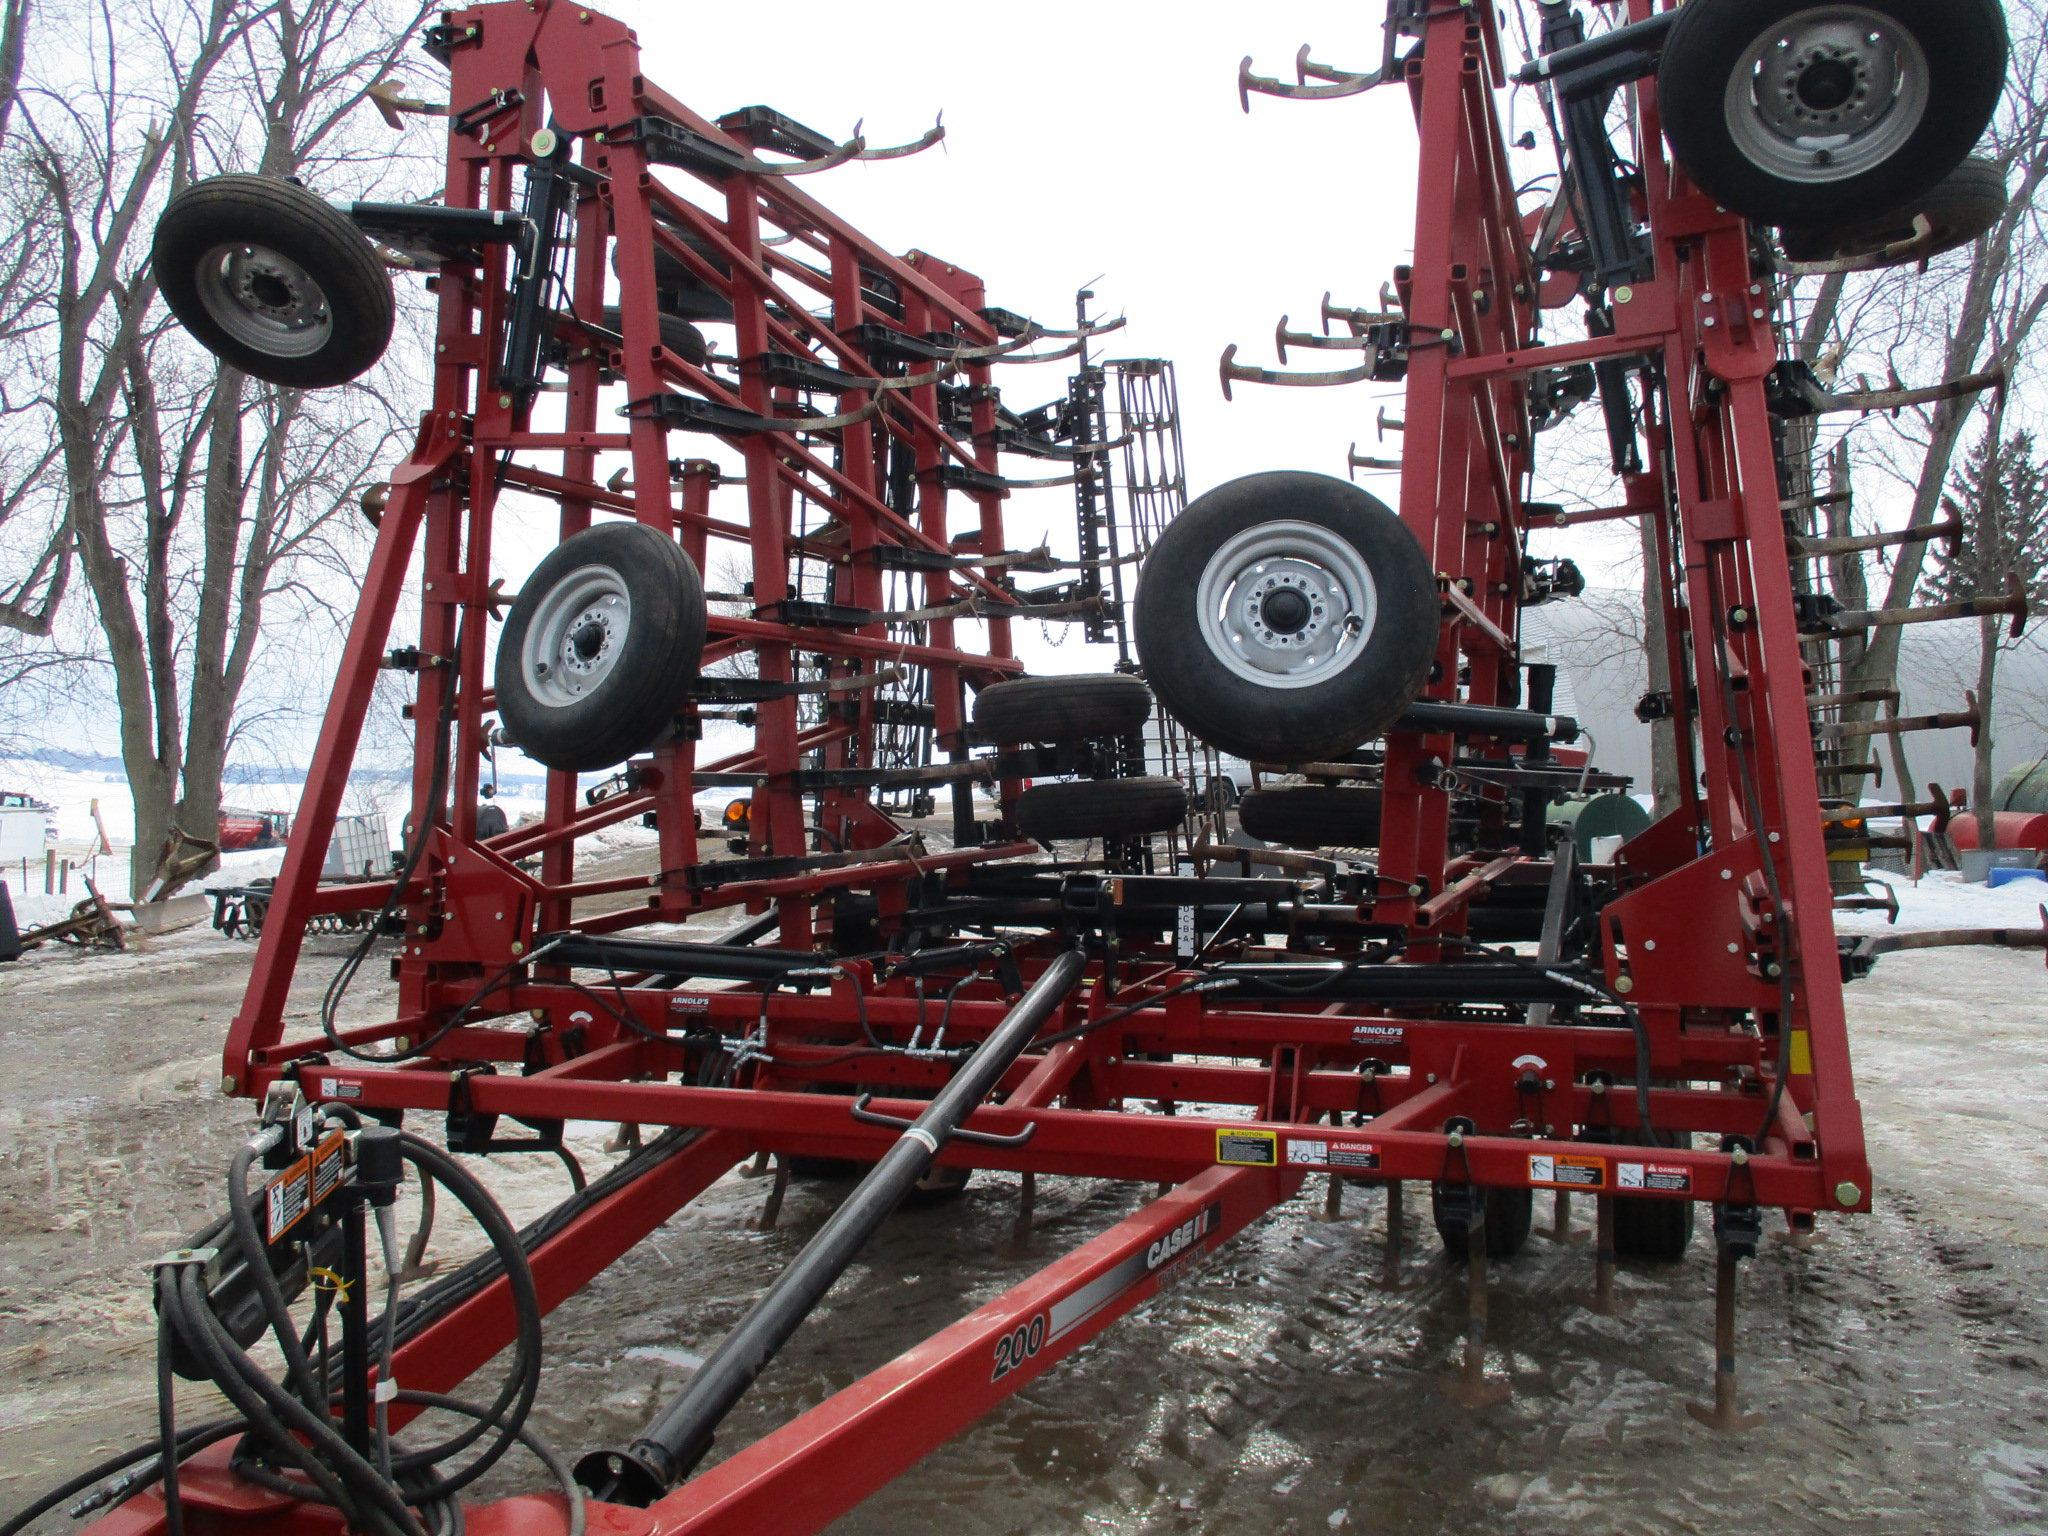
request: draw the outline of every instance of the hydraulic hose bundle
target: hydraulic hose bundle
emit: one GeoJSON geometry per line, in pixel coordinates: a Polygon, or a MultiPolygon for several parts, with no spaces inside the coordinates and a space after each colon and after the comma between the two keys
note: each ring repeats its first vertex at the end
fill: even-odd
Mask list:
{"type": "Polygon", "coordinates": [[[222,1441],[237,1439],[230,1462],[239,1476],[300,1500],[333,1506],[354,1530],[388,1536],[454,1536],[463,1525],[457,1496],[520,1442],[544,1464],[568,1496],[570,1536],[582,1536],[584,1498],[565,1461],[525,1425],[538,1387],[542,1354],[541,1309],[524,1242],[485,1188],[444,1151],[410,1134],[331,1110],[317,1123],[304,1110],[284,1123],[268,1124],[238,1150],[228,1173],[228,1214],[157,1267],[159,1433],[155,1440],[85,1471],[0,1525],[0,1536],[12,1536],[70,1499],[74,1517],[111,1504],[160,1479],[169,1536],[184,1532],[179,1463],[222,1441]],[[402,1302],[394,1198],[408,1164],[427,1198],[437,1185],[470,1213],[490,1247],[464,1269],[506,1278],[517,1327],[509,1370],[488,1404],[400,1388],[391,1372],[396,1342],[456,1298],[402,1302]],[[213,1384],[234,1410],[232,1416],[179,1431],[173,1406],[174,1377],[213,1384]],[[391,1404],[468,1421],[432,1443],[403,1441],[390,1428],[391,1404]],[[374,1211],[388,1279],[381,1315],[368,1315],[367,1225],[374,1211]],[[303,1183],[281,1190],[293,1172],[251,1191],[251,1170],[265,1157],[304,1152],[303,1183]],[[329,1207],[288,1246],[276,1240],[302,1192],[329,1207]],[[285,1362],[281,1381],[254,1360],[248,1350],[264,1331],[274,1338],[285,1362]],[[293,1318],[288,1290],[315,1292],[304,1327],[293,1318]],[[329,1324],[341,1311],[341,1350],[330,1350],[329,1324]]]}

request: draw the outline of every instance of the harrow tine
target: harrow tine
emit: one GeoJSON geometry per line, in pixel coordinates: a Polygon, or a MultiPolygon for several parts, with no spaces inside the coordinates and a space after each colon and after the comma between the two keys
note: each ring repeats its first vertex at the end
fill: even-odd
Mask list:
{"type": "MultiPolygon", "coordinates": [[[[920,153],[944,141],[946,132],[943,122],[943,112],[940,111],[933,127],[916,140],[901,145],[877,149],[863,148],[853,157],[861,161],[870,162],[906,158],[920,153]]],[[[856,123],[856,139],[861,135],[862,123],[856,123]]]]}
{"type": "Polygon", "coordinates": [[[1964,531],[1963,519],[1958,517],[1898,532],[1835,538],[1799,538],[1794,541],[1795,552],[1800,558],[1811,559],[1876,550],[1909,543],[1943,541],[1947,543],[1952,556],[1959,548],[1964,531]]]}
{"type": "Polygon", "coordinates": [[[1403,1182],[1393,1179],[1384,1185],[1387,1195],[1386,1227],[1383,1242],[1382,1263],[1378,1273],[1365,1275],[1367,1285],[1381,1293],[1391,1294],[1416,1289],[1421,1282],[1402,1278],[1402,1263],[1404,1244],[1404,1213],[1403,1182]]]}
{"type": "Polygon", "coordinates": [[[1816,736],[1825,743],[1880,736],[1900,736],[1917,733],[1957,729],[1968,729],[1973,747],[1977,743],[1985,723],[1975,692],[1966,692],[1967,709],[1949,713],[1866,722],[1827,723],[1817,727],[1816,736]]]}
{"type": "Polygon", "coordinates": [[[1003,1256],[1011,1258],[1022,1258],[1028,1253],[1034,1224],[1036,1193],[1036,1174],[1027,1169],[1021,1174],[1018,1209],[1003,1256]]]}
{"type": "Polygon", "coordinates": [[[396,81],[384,80],[366,89],[365,94],[389,126],[396,131],[404,127],[404,115],[447,116],[450,110],[448,103],[409,97],[402,94],[396,81]]]}
{"type": "Polygon", "coordinates": [[[2013,590],[2001,597],[1970,599],[1944,604],[1886,609],[1844,610],[1833,615],[1832,623],[1835,631],[1902,626],[1974,618],[2011,616],[2011,639],[2020,639],[2030,615],[2027,595],[2015,583],[2013,590]]]}
{"type": "Polygon", "coordinates": [[[1292,387],[1323,387],[1369,381],[1374,375],[1377,357],[1376,347],[1360,367],[1339,372],[1317,373],[1289,373],[1237,363],[1236,358],[1239,348],[1234,342],[1224,352],[1219,369],[1225,400],[1234,399],[1232,384],[1243,382],[1292,387]]]}
{"type": "Polygon", "coordinates": [[[1375,349],[1377,342],[1361,334],[1340,337],[1327,334],[1296,331],[1289,329],[1289,316],[1283,315],[1278,322],[1275,335],[1276,351],[1280,361],[1285,365],[1289,346],[1295,346],[1316,350],[1369,352],[1375,349]]]}
{"type": "MultiPolygon", "coordinates": [[[[1326,291],[1321,302],[1320,313],[1324,334],[1329,335],[1334,323],[1341,321],[1356,337],[1374,325],[1400,322],[1405,316],[1393,305],[1378,311],[1333,305],[1331,292],[1326,291]]],[[[1383,289],[1382,304],[1388,304],[1388,295],[1383,289]]]]}
{"type": "Polygon", "coordinates": [[[1868,414],[1886,412],[1894,414],[1912,406],[1965,398],[1989,390],[2004,390],[2008,382],[2005,369],[1999,368],[1919,389],[1903,388],[1894,380],[1894,387],[1888,390],[1829,393],[1819,408],[1821,413],[1846,412],[1868,414]]]}
{"type": "Polygon", "coordinates": [[[1309,47],[1305,44],[1296,55],[1298,83],[1290,83],[1277,78],[1258,75],[1253,71],[1253,56],[1246,55],[1239,66],[1238,83],[1241,109],[1248,114],[1250,110],[1250,97],[1255,94],[1298,100],[1331,100],[1360,95],[1384,82],[1384,72],[1353,74],[1314,63],[1308,57],[1309,47]],[[1311,77],[1327,82],[1313,85],[1305,83],[1311,77]]]}
{"type": "Polygon", "coordinates": [[[1400,459],[1386,459],[1359,455],[1355,440],[1347,451],[1347,465],[1350,479],[1355,482],[1360,471],[1371,473],[1382,473],[1399,472],[1403,466],[1400,459]]]}
{"type": "Polygon", "coordinates": [[[1570,1191],[1560,1189],[1555,1192],[1552,1222],[1550,1229],[1538,1229],[1531,1234],[1561,1246],[1574,1246],[1586,1242],[1589,1234],[1573,1227],[1572,1220],[1570,1191]]]}
{"type": "Polygon", "coordinates": [[[1026,321],[1026,328],[1031,338],[1057,339],[1064,340],[1088,339],[1126,328],[1128,318],[1120,315],[1108,321],[1093,323],[1074,328],[1056,328],[1045,326],[1035,321],[1026,321]]]}
{"type": "Polygon", "coordinates": [[[752,173],[788,178],[814,174],[831,169],[860,157],[866,149],[865,139],[857,131],[855,136],[822,155],[811,159],[780,163],[760,161],[756,156],[748,168],[752,173]]]}

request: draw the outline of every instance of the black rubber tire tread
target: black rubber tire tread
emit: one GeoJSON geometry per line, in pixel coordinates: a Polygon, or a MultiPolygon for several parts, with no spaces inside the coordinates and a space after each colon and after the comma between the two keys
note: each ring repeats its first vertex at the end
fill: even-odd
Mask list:
{"type": "MultiPolygon", "coordinates": [[[[689,321],[731,322],[735,316],[730,300],[724,292],[711,286],[658,242],[654,250],[654,278],[663,309],[689,321]]],[[[686,245],[707,259],[720,274],[728,272],[727,264],[708,241],[689,231],[667,224],[669,232],[680,237],[686,245]]],[[[619,253],[615,247],[612,260],[614,273],[619,272],[619,253]]]]}
{"type": "Polygon", "coordinates": [[[1916,38],[1928,62],[1929,104],[1924,121],[1890,159],[1855,176],[1831,183],[1795,183],[1758,166],[1742,153],[1726,124],[1725,93],[1736,64],[1759,35],[1788,16],[1813,7],[1814,0],[1690,0],[1666,41],[1658,73],[1658,97],[1666,139],[1693,180],[1723,207],[1761,224],[1808,224],[1880,213],[1928,192],[1971,153],[1991,120],[2004,83],[2010,48],[2005,18],[1996,0],[1859,0],[1860,4],[1889,16],[1916,38]]]}
{"type": "MultiPolygon", "coordinates": [[[[664,309],[659,316],[661,342],[667,350],[693,365],[701,367],[708,363],[711,353],[709,343],[703,332],[687,319],[664,309]]],[[[617,306],[607,306],[603,312],[602,324],[610,331],[623,332],[623,313],[617,306]]]]}
{"type": "Polygon", "coordinates": [[[1278,471],[1241,478],[1202,495],[1168,524],[1145,562],[1134,602],[1135,638],[1156,700],[1193,733],[1228,755],[1255,761],[1293,763],[1335,759],[1382,734],[1421,693],[1435,658],[1441,606],[1431,563],[1414,536],[1389,508],[1356,485],[1308,472],[1278,471]],[[1311,687],[1292,689],[1268,687],[1236,675],[1213,654],[1202,634],[1197,597],[1203,569],[1228,540],[1256,523],[1282,520],[1310,523],[1338,534],[1358,549],[1375,581],[1379,609],[1373,635],[1341,673],[1311,687]]]}
{"type": "MultiPolygon", "coordinates": [[[[1617,1258],[1665,1263],[1684,1259],[1696,1227],[1696,1202],[1618,1196],[1614,1202],[1615,1251],[1617,1258]]],[[[1653,1143],[1646,1140],[1640,1131],[1590,1128],[1581,1133],[1581,1140],[1605,1144],[1671,1148],[1692,1146],[1690,1134],[1657,1132],[1653,1143]]]]}
{"type": "MultiPolygon", "coordinates": [[[[1694,1201],[1620,1197],[1615,1200],[1615,1250],[1618,1258],[1667,1263],[1683,1260],[1694,1234],[1697,1209],[1694,1201]]],[[[1694,1142],[1689,1134],[1657,1132],[1653,1142],[1634,1130],[1617,1137],[1621,1143],[1643,1146],[1653,1157],[1655,1148],[1690,1148],[1694,1142]]]]}
{"type": "Polygon", "coordinates": [[[377,362],[389,345],[396,313],[390,276],[368,240],[347,215],[301,186],[278,178],[231,173],[199,181],[173,196],[156,222],[151,263],[165,301],[182,325],[217,358],[249,375],[285,387],[307,389],[338,385],[359,376],[377,362]],[[303,356],[281,356],[256,350],[227,333],[208,312],[198,293],[201,262],[211,250],[242,240],[268,247],[293,260],[320,286],[333,320],[329,340],[318,350],[303,356]]]}
{"type": "Polygon", "coordinates": [[[1136,675],[1112,674],[1017,678],[991,685],[974,696],[973,722],[981,733],[997,744],[1055,744],[1104,737],[1119,737],[1139,729],[1149,717],[1154,703],[1151,691],[1136,675]]]}
{"type": "Polygon", "coordinates": [[[573,535],[546,556],[523,585],[500,634],[495,677],[498,710],[507,737],[525,753],[551,768],[580,772],[610,767],[653,745],[671,725],[698,678],[706,630],[706,612],[700,577],[677,541],[639,522],[602,523],[573,535]],[[594,565],[609,566],[623,578],[633,611],[619,659],[596,689],[568,706],[543,704],[527,688],[519,658],[528,627],[545,594],[574,573],[594,565]]]}
{"type": "Polygon", "coordinates": [[[1122,779],[1057,781],[1035,784],[1019,797],[1016,813],[1017,828],[1027,838],[1043,841],[1143,836],[1172,830],[1183,824],[1188,806],[1186,791],[1178,781],[1169,778],[1143,777],[1122,779]]]}
{"type": "Polygon", "coordinates": [[[1244,832],[1266,842],[1299,849],[1369,848],[1378,846],[1381,821],[1381,794],[1377,788],[1364,786],[1301,784],[1263,787],[1246,794],[1238,805],[1238,822],[1244,832]]]}
{"type": "MultiPolygon", "coordinates": [[[[1487,1257],[1493,1260],[1511,1259],[1521,1252],[1531,1233],[1533,1222],[1533,1190],[1524,1188],[1487,1188],[1484,1219],[1487,1257]]],[[[1432,1216],[1447,1259],[1463,1263],[1468,1257],[1464,1235],[1450,1227],[1443,1218],[1441,1207],[1441,1186],[1432,1183],[1432,1216]]]]}
{"type": "Polygon", "coordinates": [[[1913,241],[1911,248],[1888,265],[1912,265],[1970,244],[1995,226],[2010,206],[2004,172],[1994,161],[1974,156],[1962,162],[1930,191],[1874,216],[1813,228],[1786,227],[1780,235],[1787,258],[1800,262],[1844,261],[1875,256],[1894,246],[1913,241]],[[1925,241],[1916,241],[1916,220],[1924,214],[1931,228],[1925,241]]]}

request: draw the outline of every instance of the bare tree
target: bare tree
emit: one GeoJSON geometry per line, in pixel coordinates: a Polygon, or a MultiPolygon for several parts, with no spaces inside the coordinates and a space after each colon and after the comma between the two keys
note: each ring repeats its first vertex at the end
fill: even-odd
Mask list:
{"type": "Polygon", "coordinates": [[[342,0],[203,0],[128,9],[36,0],[38,26],[12,110],[25,173],[4,188],[0,248],[0,345],[36,359],[34,396],[0,403],[0,511],[14,547],[42,550],[24,569],[0,574],[0,621],[28,634],[48,634],[75,561],[103,638],[120,720],[120,749],[135,801],[134,883],[142,888],[174,828],[203,839],[214,835],[235,711],[266,643],[265,619],[347,600],[320,564],[342,567],[361,534],[348,514],[356,492],[390,448],[400,416],[372,387],[304,394],[257,385],[198,351],[163,310],[147,257],[154,217],[166,199],[199,177],[232,168],[330,183],[348,177],[359,194],[403,164],[385,145],[366,152],[377,114],[357,110],[391,70],[424,10],[342,0]],[[5,260],[24,264],[18,292],[7,289],[5,260]]]}
{"type": "MultiPolygon", "coordinates": [[[[2033,436],[2023,430],[2001,439],[1999,415],[1995,411],[1984,435],[1956,475],[1953,492],[1942,499],[1945,511],[1963,522],[1963,536],[1952,551],[1935,551],[1933,569],[1923,578],[1922,593],[1932,601],[1949,602],[2022,593],[2034,607],[2048,600],[2048,465],[2035,457],[2033,436]]],[[[1979,618],[1976,691],[1986,723],[1976,746],[1973,797],[1982,848],[1995,846],[1993,823],[1993,733],[1989,727],[1995,700],[1999,656],[2008,646],[1999,616],[1979,618]]]]}

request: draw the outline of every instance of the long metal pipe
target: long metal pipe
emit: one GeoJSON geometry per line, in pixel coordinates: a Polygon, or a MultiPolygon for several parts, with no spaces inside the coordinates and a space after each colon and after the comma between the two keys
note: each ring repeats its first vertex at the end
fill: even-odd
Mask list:
{"type": "Polygon", "coordinates": [[[929,1172],[941,1148],[993,1088],[1078,983],[1085,961],[1076,949],[1054,960],[910,1127],[898,1139],[699,1370],[684,1391],[628,1449],[591,1452],[578,1463],[575,1476],[594,1496],[612,1502],[647,1507],[687,1475],[711,1449],[716,1428],[913,1186],[929,1172]]]}

